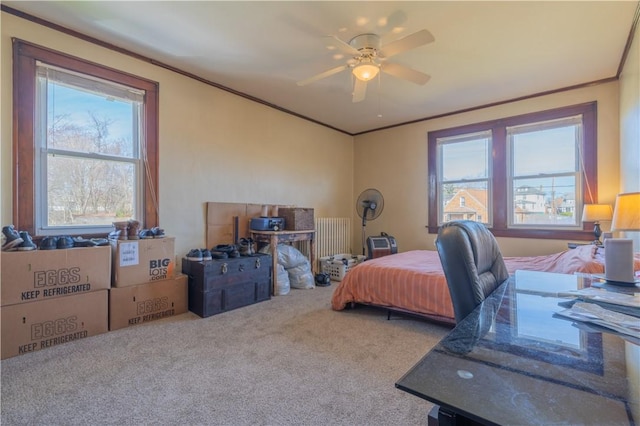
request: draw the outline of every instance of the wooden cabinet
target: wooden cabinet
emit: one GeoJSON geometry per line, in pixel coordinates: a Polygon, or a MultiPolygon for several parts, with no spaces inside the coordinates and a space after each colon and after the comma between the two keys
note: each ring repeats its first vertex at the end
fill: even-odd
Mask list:
{"type": "Polygon", "coordinates": [[[256,254],[251,256],[207,261],[189,261],[185,257],[182,261],[182,272],[189,276],[189,310],[202,317],[207,317],[224,312],[270,299],[272,283],[272,256],[264,254],[256,254]]]}

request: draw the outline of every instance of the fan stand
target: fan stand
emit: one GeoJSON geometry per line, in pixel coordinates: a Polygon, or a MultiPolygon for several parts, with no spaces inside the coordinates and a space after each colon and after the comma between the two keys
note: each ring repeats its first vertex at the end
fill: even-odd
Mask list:
{"type": "Polygon", "coordinates": [[[369,209],[369,207],[365,207],[363,214],[362,223],[362,255],[366,257],[365,249],[366,251],[366,237],[365,239],[366,234],[365,230],[366,226],[366,215],[369,209]]]}

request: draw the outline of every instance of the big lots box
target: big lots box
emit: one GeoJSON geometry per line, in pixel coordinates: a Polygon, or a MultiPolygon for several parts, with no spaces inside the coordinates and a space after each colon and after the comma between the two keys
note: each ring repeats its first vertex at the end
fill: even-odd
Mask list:
{"type": "Polygon", "coordinates": [[[114,288],[110,289],[109,320],[110,330],[115,330],[133,325],[187,312],[188,284],[186,275],[178,274],[175,278],[120,288],[114,288]]]}
{"type": "Polygon", "coordinates": [[[108,328],[108,290],[99,290],[55,299],[4,306],[0,307],[1,331],[1,358],[5,359],[11,357],[107,332],[108,328]]]}
{"type": "Polygon", "coordinates": [[[174,237],[133,240],[111,240],[113,255],[112,284],[116,287],[122,287],[175,278],[175,270],[174,237]]]}
{"type": "Polygon", "coordinates": [[[84,293],[92,291],[108,289],[111,284],[111,249],[107,246],[97,247],[45,250],[1,252],[1,262],[2,266],[0,274],[1,285],[0,296],[0,305],[11,305],[19,303],[36,301],[84,293]]]}

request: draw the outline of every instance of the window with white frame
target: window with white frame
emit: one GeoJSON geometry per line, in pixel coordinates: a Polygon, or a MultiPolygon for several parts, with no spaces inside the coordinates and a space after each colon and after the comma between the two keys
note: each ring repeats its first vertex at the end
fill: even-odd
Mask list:
{"type": "Polygon", "coordinates": [[[142,209],[141,188],[143,170],[140,139],[141,114],[144,102],[144,91],[62,69],[38,62],[37,67],[36,102],[36,141],[39,153],[36,157],[36,180],[37,184],[36,211],[36,227],[44,233],[86,233],[90,227],[95,231],[101,227],[111,228],[113,222],[138,218],[142,209]]]}
{"type": "Polygon", "coordinates": [[[509,157],[508,179],[509,183],[509,203],[512,207],[509,212],[508,227],[560,227],[570,229],[579,229],[582,225],[576,207],[583,204],[581,185],[582,167],[580,163],[580,148],[582,144],[582,116],[574,116],[554,120],[515,126],[506,127],[509,157]]]}
{"type": "Polygon", "coordinates": [[[491,164],[489,160],[491,149],[491,131],[459,135],[437,139],[438,165],[438,183],[440,198],[439,224],[454,220],[472,220],[481,222],[490,216],[490,207],[487,201],[491,190],[490,179],[491,164]]]}
{"type": "Polygon", "coordinates": [[[158,226],[158,83],[13,38],[14,68],[14,158],[16,166],[14,185],[14,225],[36,236],[64,234],[77,235],[102,235],[109,231],[114,221],[138,220],[146,227],[158,226]]]}
{"type": "Polygon", "coordinates": [[[589,239],[591,224],[582,224],[580,215],[583,204],[597,201],[596,102],[588,103],[431,132],[428,133],[429,199],[429,231],[436,234],[439,226],[448,221],[466,219],[484,223],[498,236],[569,239],[589,239]]]}

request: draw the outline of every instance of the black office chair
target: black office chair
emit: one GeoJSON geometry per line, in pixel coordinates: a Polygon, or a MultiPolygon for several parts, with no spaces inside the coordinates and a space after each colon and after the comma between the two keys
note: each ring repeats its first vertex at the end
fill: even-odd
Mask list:
{"type": "Polygon", "coordinates": [[[436,242],[437,248],[453,304],[456,322],[459,322],[468,315],[490,294],[509,277],[507,269],[495,238],[483,224],[472,221],[465,220],[445,223],[439,230],[436,242]]]}

